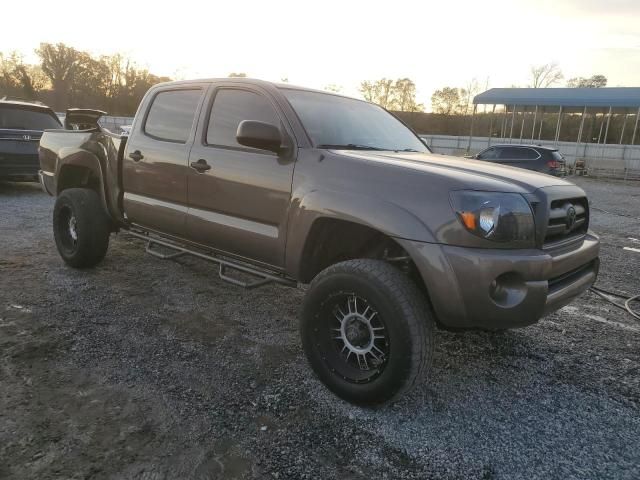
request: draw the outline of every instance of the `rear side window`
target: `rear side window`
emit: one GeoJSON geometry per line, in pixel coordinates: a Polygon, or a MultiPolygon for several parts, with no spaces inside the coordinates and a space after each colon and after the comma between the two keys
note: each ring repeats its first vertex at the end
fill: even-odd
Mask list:
{"type": "Polygon", "coordinates": [[[501,150],[500,158],[503,159],[526,160],[532,160],[538,158],[539,156],[537,152],[529,148],[508,147],[501,150]]]}
{"type": "Polygon", "coordinates": [[[145,133],[151,136],[161,140],[183,143],[187,141],[192,128],[196,110],[202,93],[200,89],[194,90],[177,90],[160,92],[154,98],[148,113],[144,128],[145,133]]]}
{"type": "Polygon", "coordinates": [[[5,129],[28,130],[34,130],[57,129],[62,127],[59,121],[52,112],[42,111],[11,106],[6,106],[0,105],[0,128],[5,129]]]}
{"type": "Polygon", "coordinates": [[[236,134],[239,123],[244,120],[253,120],[272,124],[280,128],[280,120],[272,105],[267,98],[262,95],[247,90],[229,89],[223,89],[216,92],[207,131],[206,143],[210,145],[248,148],[237,143],[236,134]]]}
{"type": "Polygon", "coordinates": [[[533,160],[538,159],[541,155],[536,151],[530,148],[524,148],[522,153],[522,157],[521,158],[529,160],[533,160]]]}

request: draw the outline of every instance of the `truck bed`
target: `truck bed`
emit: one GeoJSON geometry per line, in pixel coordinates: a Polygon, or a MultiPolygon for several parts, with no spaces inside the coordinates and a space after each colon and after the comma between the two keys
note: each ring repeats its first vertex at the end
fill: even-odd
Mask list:
{"type": "Polygon", "coordinates": [[[99,127],[91,130],[70,130],[58,129],[45,131],[40,141],[39,154],[42,182],[45,189],[52,195],[56,195],[64,186],[59,184],[61,178],[69,178],[69,172],[75,169],[79,174],[84,175],[91,171],[90,177],[85,179],[86,182],[97,182],[98,186],[104,189],[104,196],[106,207],[115,219],[122,219],[122,189],[121,178],[122,158],[127,137],[119,135],[99,127]]]}

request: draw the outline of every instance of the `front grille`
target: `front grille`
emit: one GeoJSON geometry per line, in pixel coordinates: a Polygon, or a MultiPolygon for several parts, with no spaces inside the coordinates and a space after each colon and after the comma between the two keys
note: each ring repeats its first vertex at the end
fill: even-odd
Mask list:
{"type": "Polygon", "coordinates": [[[589,208],[586,196],[576,198],[556,199],[551,202],[546,229],[544,237],[544,245],[567,241],[581,237],[588,231],[589,217],[589,208]]]}

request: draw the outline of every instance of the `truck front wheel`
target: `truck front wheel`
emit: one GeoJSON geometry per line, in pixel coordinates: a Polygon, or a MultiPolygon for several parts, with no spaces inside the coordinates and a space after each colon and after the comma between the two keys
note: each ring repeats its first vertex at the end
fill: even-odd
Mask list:
{"type": "Polygon", "coordinates": [[[82,268],[93,267],[103,259],[107,252],[110,232],[110,223],[97,193],[91,189],[79,188],[70,188],[62,192],[56,199],[53,215],[54,238],[60,255],[67,264],[75,268],[82,268]]]}
{"type": "Polygon", "coordinates": [[[320,379],[339,397],[356,404],[376,404],[391,401],[412,387],[424,377],[430,365],[433,351],[434,322],[425,297],[408,277],[387,262],[363,259],[345,261],[329,267],[323,271],[312,281],[303,304],[301,323],[301,333],[304,349],[311,366],[320,379]]]}

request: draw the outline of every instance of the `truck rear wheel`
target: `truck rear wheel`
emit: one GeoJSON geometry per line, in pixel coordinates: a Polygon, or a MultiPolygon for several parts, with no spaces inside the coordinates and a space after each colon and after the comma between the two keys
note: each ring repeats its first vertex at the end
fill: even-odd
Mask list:
{"type": "Polygon", "coordinates": [[[79,188],[72,188],[63,191],[56,199],[53,216],[54,237],[59,254],[67,264],[75,268],[82,268],[93,267],[103,259],[107,252],[110,232],[110,222],[97,193],[91,189],[79,188]]]}
{"type": "Polygon", "coordinates": [[[311,366],[320,379],[338,396],[350,402],[362,405],[389,402],[411,388],[424,377],[431,363],[433,350],[434,322],[425,297],[408,277],[388,263],[377,260],[349,260],[329,267],[320,273],[312,282],[303,304],[301,323],[301,333],[304,349],[311,366]]]}

